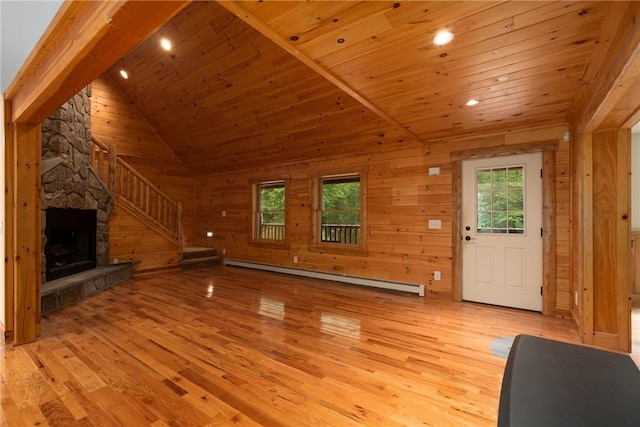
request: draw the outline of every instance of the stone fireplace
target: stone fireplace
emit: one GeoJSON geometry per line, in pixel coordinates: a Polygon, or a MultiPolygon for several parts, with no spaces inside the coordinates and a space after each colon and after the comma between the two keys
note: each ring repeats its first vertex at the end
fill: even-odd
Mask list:
{"type": "Polygon", "coordinates": [[[92,146],[90,128],[91,90],[89,85],[57,110],[42,123],[42,159],[41,163],[43,252],[42,279],[43,283],[85,270],[109,264],[109,210],[111,195],[90,164],[90,158],[92,146]]]}

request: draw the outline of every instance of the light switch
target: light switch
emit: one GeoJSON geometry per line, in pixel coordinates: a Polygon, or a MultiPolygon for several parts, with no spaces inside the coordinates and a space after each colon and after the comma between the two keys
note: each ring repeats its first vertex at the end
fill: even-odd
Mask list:
{"type": "Polygon", "coordinates": [[[429,220],[428,227],[429,225],[429,229],[441,229],[441,220],[429,220]]]}

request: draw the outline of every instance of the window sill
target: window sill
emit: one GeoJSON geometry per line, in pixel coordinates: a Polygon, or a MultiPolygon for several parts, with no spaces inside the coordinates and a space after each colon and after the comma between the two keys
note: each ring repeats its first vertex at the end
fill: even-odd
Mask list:
{"type": "Polygon", "coordinates": [[[314,244],[308,246],[308,250],[312,252],[327,253],[344,255],[361,256],[368,256],[368,249],[357,246],[338,244],[314,244]]]}

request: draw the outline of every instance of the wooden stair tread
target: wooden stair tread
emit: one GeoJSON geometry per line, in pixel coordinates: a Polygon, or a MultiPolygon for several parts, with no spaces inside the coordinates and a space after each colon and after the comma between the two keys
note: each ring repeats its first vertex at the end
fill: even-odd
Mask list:
{"type": "Polygon", "coordinates": [[[222,257],[218,256],[209,257],[194,259],[183,260],[180,264],[183,269],[193,269],[213,266],[222,265],[222,257]]]}
{"type": "Polygon", "coordinates": [[[187,253],[187,252],[191,253],[193,252],[212,251],[212,250],[215,251],[217,250],[215,248],[205,247],[192,246],[190,247],[185,247],[183,250],[183,252],[187,253]]]}
{"type": "Polygon", "coordinates": [[[198,258],[188,259],[183,259],[180,264],[189,264],[202,262],[215,261],[221,261],[222,257],[216,255],[214,256],[202,257],[198,258]]]}
{"type": "Polygon", "coordinates": [[[199,247],[187,247],[183,249],[183,262],[187,260],[200,260],[218,256],[217,255],[217,251],[215,248],[199,247]]]}
{"type": "Polygon", "coordinates": [[[222,257],[218,256],[216,248],[192,246],[193,247],[185,247],[183,250],[182,260],[179,264],[184,268],[195,268],[204,267],[222,264],[222,257]]]}

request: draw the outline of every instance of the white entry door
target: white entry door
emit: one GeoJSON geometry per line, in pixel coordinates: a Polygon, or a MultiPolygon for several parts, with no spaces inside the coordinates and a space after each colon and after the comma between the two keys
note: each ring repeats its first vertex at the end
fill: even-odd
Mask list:
{"type": "Polygon", "coordinates": [[[462,190],[462,293],[465,300],[537,311],[542,311],[541,289],[543,280],[542,251],[542,184],[541,171],[542,161],[540,153],[524,154],[463,161],[462,190]]]}

